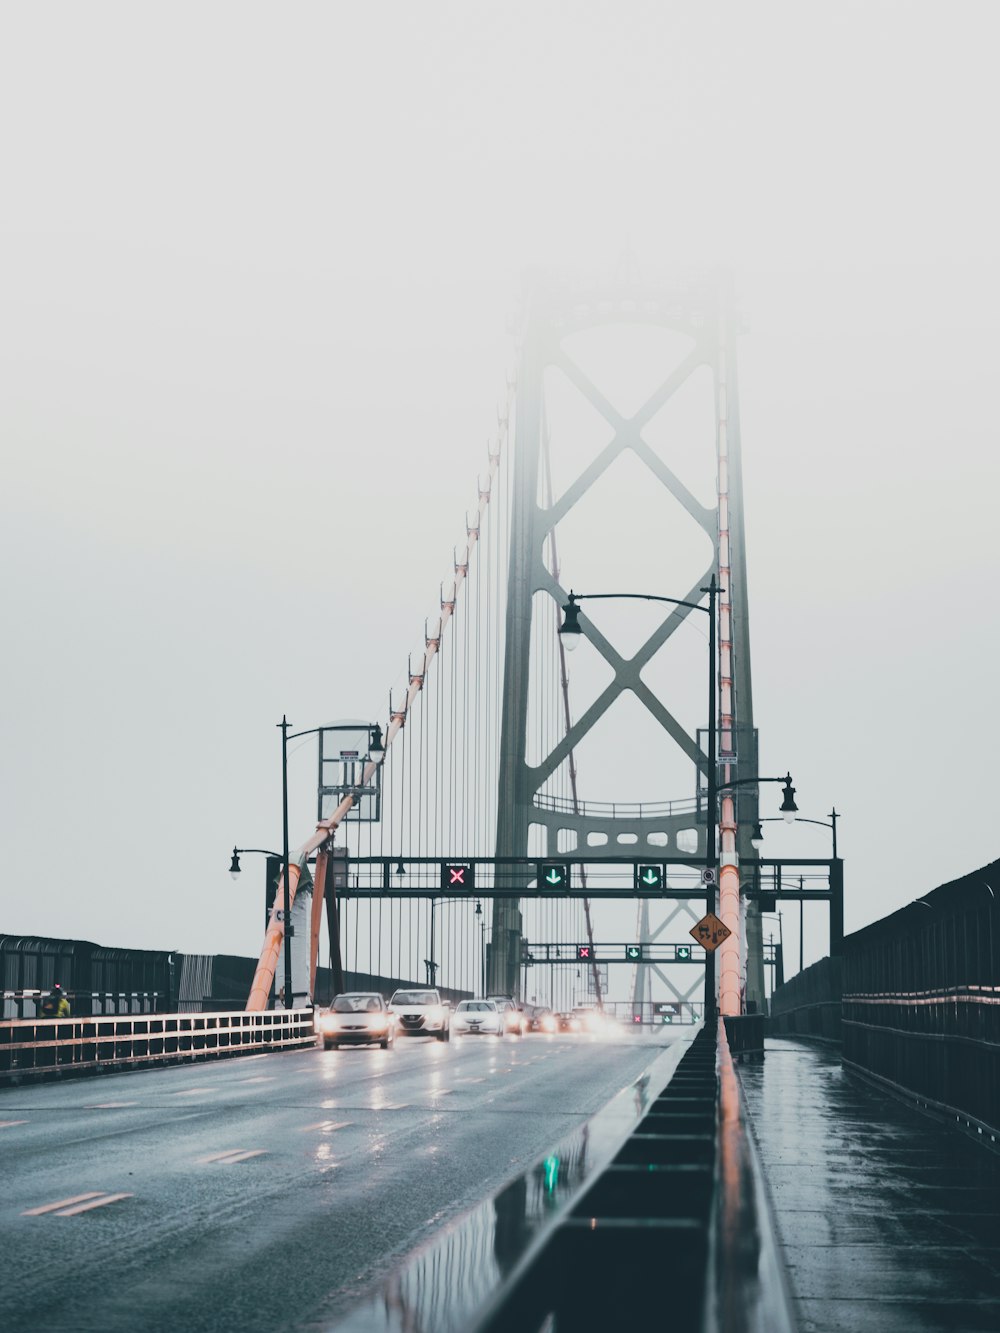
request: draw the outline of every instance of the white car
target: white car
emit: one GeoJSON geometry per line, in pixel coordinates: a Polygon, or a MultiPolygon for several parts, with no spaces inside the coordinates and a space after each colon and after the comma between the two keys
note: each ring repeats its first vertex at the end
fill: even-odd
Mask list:
{"type": "Polygon", "coordinates": [[[456,1035],[488,1034],[502,1038],[505,1034],[505,1026],[504,1017],[496,1002],[490,999],[470,999],[459,1002],[452,1018],[452,1029],[456,1035]]]}
{"type": "Polygon", "coordinates": [[[316,1025],[323,1041],[324,1049],[329,1050],[344,1044],[379,1044],[384,1051],[392,1046],[395,1034],[395,1018],[380,993],[345,993],[336,997],[329,1009],[319,1012],[316,1025]]]}
{"type": "Polygon", "coordinates": [[[527,1021],[523,1012],[510,996],[493,995],[486,998],[495,1003],[503,1018],[505,1033],[510,1033],[519,1037],[523,1037],[527,1028],[527,1021]]]}
{"type": "Polygon", "coordinates": [[[398,1035],[414,1036],[431,1035],[441,1041],[448,1041],[450,1033],[450,1019],[448,1007],[442,1002],[439,992],[435,989],[399,989],[390,998],[390,1009],[398,1019],[398,1035]]]}

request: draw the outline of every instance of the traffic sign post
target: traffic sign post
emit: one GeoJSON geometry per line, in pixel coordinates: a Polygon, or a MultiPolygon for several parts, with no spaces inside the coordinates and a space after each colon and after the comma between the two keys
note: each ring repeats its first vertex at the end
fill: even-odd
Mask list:
{"type": "Polygon", "coordinates": [[[690,934],[708,953],[712,953],[731,935],[731,931],[715,914],[710,912],[690,930],[690,934]]]}

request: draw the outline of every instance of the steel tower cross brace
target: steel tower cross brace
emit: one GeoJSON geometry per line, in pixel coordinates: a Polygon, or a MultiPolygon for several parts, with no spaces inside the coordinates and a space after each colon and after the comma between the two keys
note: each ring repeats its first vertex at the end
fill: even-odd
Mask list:
{"type": "MultiPolygon", "coordinates": [[[[577,848],[588,847],[588,834],[606,834],[606,845],[591,847],[595,863],[613,853],[618,833],[635,834],[638,848],[657,856],[648,835],[665,830],[676,854],[676,834],[695,825],[698,843],[689,850],[692,863],[704,860],[709,827],[714,837],[717,812],[706,812],[699,780],[695,799],[675,813],[607,812],[593,806],[559,810],[539,796],[546,782],[624,690],[631,690],[703,776],[707,759],[697,736],[691,736],[641,678],[642,669],[684,621],[684,608],[674,608],[639,651],[627,661],[591,624],[587,637],[613,670],[613,679],[555,747],[533,767],[526,758],[533,607],[535,593],[546,592],[562,606],[568,596],[545,564],[543,552],[548,535],[623,451],[631,449],[713,542],[714,558],[690,590],[674,587],[668,569],[655,571],[655,585],[694,602],[720,564],[720,533],[724,533],[729,596],[726,647],[718,665],[728,688],[729,733],[737,747],[720,773],[726,780],[754,776],[755,768],[737,387],[728,283],[715,274],[701,282],[665,288],[636,281],[580,289],[568,284],[537,285],[530,294],[518,378],[498,796],[497,857],[525,857],[531,824],[543,826],[546,856],[557,857],[559,832],[575,835],[577,848]],[[692,336],[695,346],[632,418],[625,420],[562,350],[562,339],[582,329],[626,321],[658,325],[692,336]],[[719,475],[725,484],[714,507],[704,507],[642,438],[642,429],[699,366],[709,366],[715,382],[716,439],[706,438],[705,449],[715,448],[719,475]],[[614,429],[614,438],[546,510],[537,503],[545,428],[544,376],[547,366],[557,366],[614,429]]],[[[521,916],[517,899],[495,899],[488,989],[515,994],[519,983],[521,916]]],[[[747,999],[763,1002],[763,971],[759,921],[750,920],[747,999]]],[[[733,840],[740,858],[752,856],[748,833],[757,817],[755,793],[746,789],[738,802],[739,825],[733,840]]]]}

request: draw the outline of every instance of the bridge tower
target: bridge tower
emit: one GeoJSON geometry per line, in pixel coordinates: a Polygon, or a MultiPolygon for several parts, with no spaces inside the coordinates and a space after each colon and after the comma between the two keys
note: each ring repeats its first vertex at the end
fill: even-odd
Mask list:
{"type": "MultiPolygon", "coordinates": [[[[683,607],[670,609],[636,653],[623,652],[589,619],[586,635],[610,672],[608,683],[541,755],[528,759],[528,738],[533,636],[553,635],[575,573],[554,560],[556,530],[618,459],[630,454],[642,464],[640,486],[664,499],[664,523],[692,524],[709,538],[711,556],[695,578],[678,587],[679,574],[668,567],[640,568],[627,588],[575,588],[579,592],[650,592],[697,602],[714,571],[724,590],[719,607],[718,661],[719,777],[722,783],[756,775],[735,347],[729,283],[717,274],[675,286],[651,284],[634,275],[584,285],[537,278],[528,293],[517,384],[514,472],[506,619],[496,850],[497,857],[558,858],[559,854],[586,852],[588,865],[616,855],[689,857],[694,872],[706,853],[706,838],[719,830],[723,888],[729,875],[731,942],[718,971],[732,1007],[745,977],[747,1001],[764,1002],[760,916],[739,895],[739,862],[753,856],[748,836],[757,817],[756,789],[749,785],[722,803],[722,825],[705,807],[707,698],[698,725],[682,725],[670,701],[651,686],[644,671],[690,615],[683,607]],[[554,774],[573,762],[575,750],[619,698],[629,692],[645,707],[648,724],[664,733],[691,765],[687,791],[653,791],[648,802],[623,808],[608,791],[592,793],[603,803],[577,800],[575,776],[571,801],[551,796],[554,774]],[[688,350],[681,360],[658,370],[659,383],[636,411],[621,412],[566,348],[577,333],[622,324],[648,325],[684,337],[688,350]],[[644,433],[701,367],[710,375],[714,406],[698,446],[715,465],[714,496],[699,499],[644,433]],[[582,460],[557,494],[547,487],[547,373],[557,369],[604,421],[612,437],[592,459],[582,460]]],[[[522,918],[518,899],[495,898],[488,988],[514,994],[518,988],[522,918]]],[[[702,915],[703,889],[692,887],[691,920],[702,915]]],[[[500,864],[496,883],[517,887],[500,864]]],[[[648,999],[648,971],[640,968],[642,997],[648,999]]]]}

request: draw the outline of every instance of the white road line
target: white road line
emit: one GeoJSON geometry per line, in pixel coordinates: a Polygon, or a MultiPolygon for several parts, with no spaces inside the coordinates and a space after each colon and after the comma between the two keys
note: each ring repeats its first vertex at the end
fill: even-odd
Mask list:
{"type": "Polygon", "coordinates": [[[326,1133],[330,1133],[348,1126],[354,1122],[338,1122],[327,1120],[303,1127],[301,1132],[317,1131],[326,1133]]]}
{"type": "Polygon", "coordinates": [[[28,1120],[11,1120],[7,1121],[0,1121],[0,1128],[12,1127],[28,1123],[28,1120]]]}
{"type": "Polygon", "coordinates": [[[132,1101],[113,1101],[105,1103],[90,1104],[85,1109],[117,1109],[135,1106],[139,1103],[132,1101]]]}
{"type": "Polygon", "coordinates": [[[245,1160],[251,1157],[264,1154],[266,1150],[231,1149],[198,1159],[199,1164],[208,1164],[212,1163],[227,1164],[245,1160]]]}
{"type": "Polygon", "coordinates": [[[213,1093],[218,1090],[213,1087],[203,1088],[200,1087],[181,1090],[169,1095],[180,1096],[204,1095],[209,1093],[213,1093]]]}
{"type": "Polygon", "coordinates": [[[106,1192],[100,1191],[93,1191],[24,1211],[21,1216],[36,1216],[62,1209],[89,1199],[100,1197],[106,1192]]]}
{"type": "Polygon", "coordinates": [[[262,1075],[236,1081],[240,1084],[258,1084],[276,1081],[275,1076],[266,1076],[262,1075]]]}
{"type": "Polygon", "coordinates": [[[116,1193],[60,1211],[57,1215],[63,1217],[69,1217],[128,1198],[135,1196],[130,1193],[116,1193]]]}
{"type": "Polygon", "coordinates": [[[393,1103],[386,1102],[371,1105],[369,1109],[376,1111],[391,1110],[405,1109],[409,1107],[410,1103],[393,1103]]]}

